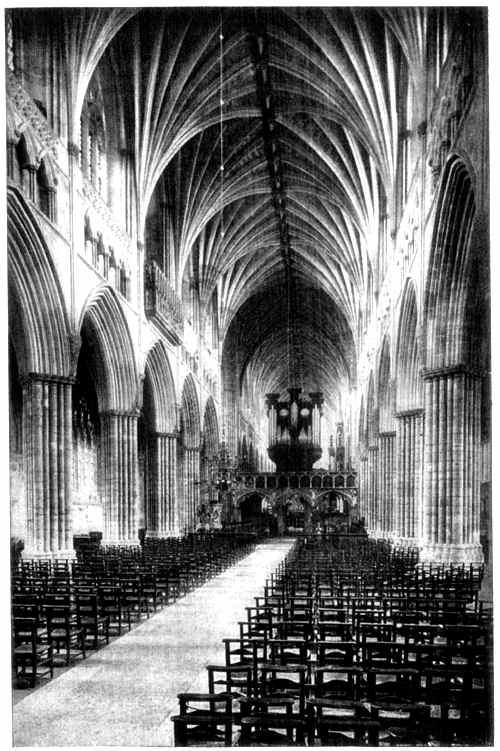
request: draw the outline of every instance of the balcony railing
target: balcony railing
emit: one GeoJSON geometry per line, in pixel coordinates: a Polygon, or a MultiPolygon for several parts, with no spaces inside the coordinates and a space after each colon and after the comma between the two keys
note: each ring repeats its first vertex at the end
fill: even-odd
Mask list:
{"type": "Polygon", "coordinates": [[[355,470],[339,472],[333,472],[322,470],[313,470],[306,472],[247,472],[237,471],[235,475],[235,484],[242,490],[258,490],[313,489],[319,492],[330,490],[355,490],[358,485],[357,474],[355,470]]]}
{"type": "Polygon", "coordinates": [[[184,323],[181,300],[168,282],[162,270],[155,261],[145,262],[144,273],[145,309],[146,316],[159,327],[163,334],[174,344],[180,344],[183,335],[184,323]]]}

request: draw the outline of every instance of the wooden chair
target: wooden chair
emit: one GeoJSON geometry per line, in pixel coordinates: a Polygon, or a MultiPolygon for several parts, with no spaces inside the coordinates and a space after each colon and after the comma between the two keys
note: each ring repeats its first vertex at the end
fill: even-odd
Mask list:
{"type": "Polygon", "coordinates": [[[109,618],[109,630],[120,636],[123,626],[127,625],[129,632],[131,627],[130,611],[127,604],[122,602],[120,587],[115,584],[100,584],[98,592],[99,604],[100,612],[109,618]]]}
{"type": "Polygon", "coordinates": [[[307,700],[307,726],[308,746],[315,746],[317,738],[317,731],[319,723],[330,717],[337,719],[371,719],[371,710],[366,704],[346,699],[313,698],[307,700]]]}
{"type": "Polygon", "coordinates": [[[231,746],[233,733],[232,694],[225,693],[211,694],[183,693],[178,695],[179,703],[179,714],[171,718],[174,724],[174,746],[218,745],[231,746]]]}
{"type": "Polygon", "coordinates": [[[308,663],[309,643],[303,639],[271,639],[267,641],[269,662],[278,665],[303,665],[308,663]]]}
{"type": "Polygon", "coordinates": [[[13,660],[16,678],[25,678],[29,680],[30,686],[34,687],[37,680],[48,675],[53,678],[53,649],[51,643],[41,643],[38,634],[38,624],[36,618],[19,618],[13,617],[13,660]]]}
{"type": "Polygon", "coordinates": [[[287,664],[283,665],[268,663],[260,666],[260,673],[258,687],[260,697],[271,697],[275,698],[286,697],[293,697],[297,706],[297,712],[301,717],[305,717],[305,705],[307,685],[308,666],[304,664],[297,664],[293,665],[287,664]]]}
{"type": "Polygon", "coordinates": [[[101,615],[99,611],[99,602],[97,594],[86,593],[78,592],[76,596],[76,602],[77,622],[79,627],[84,630],[86,637],[91,637],[93,649],[98,649],[100,642],[109,643],[109,628],[110,618],[109,614],[101,615]]]}
{"type": "Polygon", "coordinates": [[[207,665],[208,679],[208,693],[214,696],[220,688],[222,693],[234,695],[239,697],[252,695],[253,688],[252,671],[251,665],[207,665]]]}
{"type": "Polygon", "coordinates": [[[80,656],[86,658],[85,643],[85,631],[83,627],[79,627],[73,617],[71,609],[66,606],[45,606],[46,617],[47,621],[47,635],[48,641],[54,645],[58,654],[62,646],[65,651],[65,664],[68,665],[72,657],[80,656]]]}
{"type": "Polygon", "coordinates": [[[430,736],[430,707],[419,703],[413,704],[385,703],[381,705],[371,704],[371,717],[379,722],[379,744],[392,746],[426,746],[430,736]]]}
{"type": "Polygon", "coordinates": [[[324,699],[338,699],[353,701],[357,701],[362,697],[363,689],[363,669],[359,666],[326,665],[316,668],[314,690],[315,698],[324,699]]]}
{"type": "Polygon", "coordinates": [[[321,746],[379,746],[379,723],[375,720],[370,719],[346,718],[338,719],[334,717],[325,717],[318,722],[318,735],[321,746]]]}
{"type": "Polygon", "coordinates": [[[268,712],[255,714],[241,718],[241,732],[239,745],[246,747],[265,746],[263,747],[305,745],[305,733],[306,723],[305,718],[294,716],[288,709],[286,713],[268,712]]]}
{"type": "Polygon", "coordinates": [[[371,667],[366,670],[367,678],[367,700],[379,704],[413,704],[417,699],[420,691],[419,686],[420,674],[417,669],[397,665],[381,667],[371,667]]]}
{"type": "Polygon", "coordinates": [[[316,655],[316,663],[318,667],[324,667],[328,665],[346,666],[350,666],[354,665],[358,650],[356,642],[352,640],[342,641],[322,641],[320,640],[315,643],[316,655]]]}

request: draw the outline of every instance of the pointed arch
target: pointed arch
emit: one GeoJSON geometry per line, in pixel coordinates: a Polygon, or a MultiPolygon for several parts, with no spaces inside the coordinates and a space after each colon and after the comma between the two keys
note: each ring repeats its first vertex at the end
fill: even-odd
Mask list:
{"type": "Polygon", "coordinates": [[[367,441],[366,437],[365,422],[365,416],[364,395],[362,395],[359,413],[358,434],[359,447],[361,451],[366,448],[367,441]]]}
{"type": "Polygon", "coordinates": [[[203,425],[203,442],[204,452],[206,456],[214,457],[217,455],[219,448],[219,428],[217,414],[213,398],[210,396],[208,399],[205,407],[203,425]]]}
{"type": "Polygon", "coordinates": [[[469,273],[473,252],[472,241],[476,207],[471,175],[463,161],[454,154],[447,163],[442,178],[434,226],[424,302],[426,357],[425,367],[436,368],[464,362],[467,329],[465,317],[466,303],[471,282],[469,273]]]}
{"type": "Polygon", "coordinates": [[[366,419],[366,440],[369,448],[375,443],[378,433],[378,417],[375,404],[375,393],[373,371],[370,372],[369,382],[367,396],[366,419]]]}
{"type": "Polygon", "coordinates": [[[103,284],[93,291],[82,311],[80,331],[96,355],[92,364],[99,408],[100,412],[109,410],[128,411],[138,408],[138,376],[131,334],[117,294],[110,286],[103,284]]]}
{"type": "Polygon", "coordinates": [[[176,428],[176,398],[174,381],[166,348],[162,341],[157,341],[148,353],[145,365],[145,376],[149,381],[154,408],[154,429],[160,433],[173,433],[176,428]]]}
{"type": "Polygon", "coordinates": [[[16,189],[9,187],[7,201],[9,316],[9,320],[20,371],[25,374],[32,372],[65,376],[71,373],[70,329],[63,295],[50,254],[42,234],[24,199],[16,189]]]}
{"type": "Polygon", "coordinates": [[[418,336],[418,314],[416,290],[413,280],[407,279],[405,285],[401,302],[397,337],[395,370],[397,389],[396,401],[398,410],[405,410],[421,406],[422,398],[422,390],[420,373],[421,367],[421,357],[418,336]]]}
{"type": "Polygon", "coordinates": [[[192,375],[188,374],[183,385],[181,405],[181,432],[184,449],[198,449],[200,446],[200,436],[201,426],[199,401],[194,380],[192,375]]]}
{"type": "Polygon", "coordinates": [[[377,402],[379,430],[388,430],[393,417],[393,390],[391,382],[391,366],[390,339],[388,335],[385,335],[380,349],[379,362],[377,374],[377,402]]]}

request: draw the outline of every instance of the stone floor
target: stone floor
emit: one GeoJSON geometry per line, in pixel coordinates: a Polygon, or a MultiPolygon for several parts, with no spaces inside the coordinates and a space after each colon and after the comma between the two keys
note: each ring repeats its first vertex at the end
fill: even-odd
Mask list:
{"type": "Polygon", "coordinates": [[[224,662],[222,638],[238,635],[237,622],[245,618],[245,606],[253,605],[253,597],[261,594],[266,579],[292,547],[293,540],[287,538],[259,544],[254,552],[237,564],[81,662],[15,703],[13,710],[13,746],[173,746],[173,727],[169,717],[178,711],[177,693],[207,690],[206,664],[224,662]]]}

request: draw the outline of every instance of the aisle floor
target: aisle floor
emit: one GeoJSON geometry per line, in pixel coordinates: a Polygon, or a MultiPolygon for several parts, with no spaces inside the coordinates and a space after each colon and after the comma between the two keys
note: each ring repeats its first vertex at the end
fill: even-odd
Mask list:
{"type": "Polygon", "coordinates": [[[287,538],[259,544],[254,552],[229,569],[158,613],[140,625],[18,702],[13,708],[13,742],[15,746],[173,746],[173,729],[170,717],[178,711],[177,693],[189,691],[207,691],[206,665],[224,662],[223,638],[237,636],[239,621],[245,619],[245,606],[253,605],[253,597],[261,594],[266,579],[293,546],[293,539],[287,538]]]}

